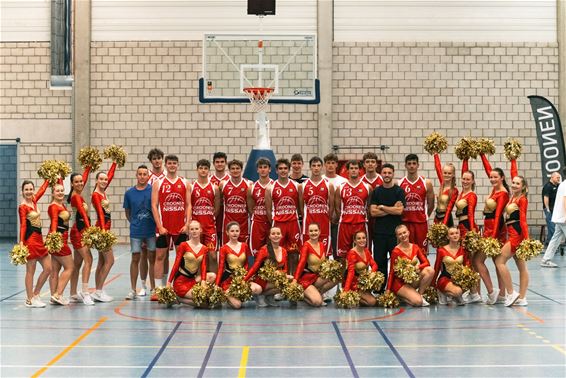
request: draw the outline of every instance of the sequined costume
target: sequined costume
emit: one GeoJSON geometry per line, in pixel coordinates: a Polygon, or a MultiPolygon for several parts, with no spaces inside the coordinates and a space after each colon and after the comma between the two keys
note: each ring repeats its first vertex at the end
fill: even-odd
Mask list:
{"type": "MultiPolygon", "coordinates": [[[[437,204],[435,214],[434,223],[442,223],[450,227],[454,225],[452,214],[452,210],[458,197],[459,192],[456,187],[452,188],[449,187],[444,189],[437,197],[437,204]]],[[[443,188],[445,184],[439,154],[434,154],[435,168],[437,176],[440,182],[440,187],[443,188]]]]}
{"type": "Polygon", "coordinates": [[[320,251],[318,252],[314,249],[310,242],[305,242],[302,247],[300,253],[300,258],[295,272],[294,279],[305,289],[316,282],[319,277],[319,272],[321,264],[326,258],[326,250],[323,243],[319,243],[319,247],[320,251]]]}
{"type": "MultiPolygon", "coordinates": [[[[506,229],[503,216],[504,209],[509,200],[509,195],[507,191],[498,191],[492,190],[487,200],[486,201],[483,213],[484,215],[484,222],[483,237],[492,237],[497,239],[502,243],[506,243],[506,229]]],[[[481,156],[485,171],[488,177],[493,170],[487,158],[483,153],[481,156]]]]}
{"type": "Polygon", "coordinates": [[[455,256],[444,246],[437,249],[437,254],[434,268],[435,274],[433,280],[433,286],[436,282],[436,288],[444,292],[447,285],[452,282],[452,274],[454,266],[460,264],[458,265],[470,266],[470,262],[468,258],[465,250],[462,245],[457,251],[455,256]]]}
{"type": "Polygon", "coordinates": [[[239,251],[233,250],[230,246],[226,244],[221,247],[219,253],[219,258],[218,269],[216,277],[216,284],[224,290],[228,289],[232,281],[231,274],[236,267],[242,267],[248,271],[248,259],[251,255],[250,249],[246,243],[242,243],[239,251]]]}
{"type": "MultiPolygon", "coordinates": [[[[255,260],[253,265],[248,271],[244,279],[247,281],[254,277],[261,267],[263,267],[264,263],[269,259],[276,262],[279,269],[286,273],[288,272],[288,267],[287,250],[283,247],[281,247],[281,260],[279,261],[276,260],[276,256],[270,256],[268,251],[267,246],[263,246],[258,252],[255,257],[255,260]]],[[[266,281],[256,276],[253,281],[259,285],[264,290],[267,284],[266,281]]]]}
{"type": "Polygon", "coordinates": [[[364,255],[361,257],[355,248],[348,250],[346,257],[347,267],[346,276],[342,283],[344,291],[357,290],[358,279],[359,275],[365,271],[367,271],[369,266],[374,273],[378,270],[378,265],[374,260],[371,253],[368,248],[364,248],[364,255]]]}
{"type": "Polygon", "coordinates": [[[60,251],[51,253],[54,255],[61,256],[66,256],[71,255],[71,251],[68,245],[69,226],[70,218],[70,214],[64,204],[59,205],[55,203],[51,203],[48,209],[48,213],[50,218],[50,224],[49,233],[57,232],[61,234],[63,242],[63,246],[60,251]]]}
{"type": "Polygon", "coordinates": [[[398,247],[399,246],[395,247],[391,253],[390,264],[390,272],[388,277],[387,290],[397,293],[405,284],[405,282],[395,274],[394,267],[396,262],[398,258],[403,258],[407,259],[411,261],[418,261],[419,265],[418,266],[420,271],[426,267],[431,266],[427,258],[422,250],[419,246],[415,244],[411,244],[411,251],[410,255],[405,254],[405,252],[398,247]]]}
{"type": "Polygon", "coordinates": [[[41,215],[37,205],[37,203],[44,194],[49,185],[49,181],[45,181],[35,194],[32,195],[33,208],[23,203],[19,205],[18,209],[20,221],[20,240],[29,250],[28,260],[38,259],[42,258],[48,254],[47,250],[44,245],[41,228],[41,215]]]}
{"type": "MultiPolygon", "coordinates": [[[[97,215],[97,219],[96,226],[104,230],[110,230],[111,226],[111,217],[110,204],[105,191],[102,194],[94,191],[91,197],[91,202],[97,215]]],[[[113,162],[109,170],[107,175],[108,179],[107,188],[109,187],[112,180],[113,179],[117,164],[113,162]]]]}
{"type": "MultiPolygon", "coordinates": [[[[71,205],[74,210],[75,217],[75,221],[71,229],[70,237],[73,247],[75,250],[79,249],[83,247],[82,242],[82,233],[86,228],[90,227],[90,219],[88,215],[88,205],[84,199],[80,194],[73,192],[71,196],[71,205]]],[[[86,185],[90,171],[90,167],[86,167],[82,175],[83,181],[86,185]]]]}
{"type": "Polygon", "coordinates": [[[173,288],[178,297],[185,297],[187,294],[197,282],[196,277],[200,274],[201,280],[205,280],[207,271],[207,256],[209,249],[204,245],[201,246],[200,250],[195,252],[187,242],[182,242],[178,247],[176,251],[176,258],[167,283],[173,283],[173,288]]]}

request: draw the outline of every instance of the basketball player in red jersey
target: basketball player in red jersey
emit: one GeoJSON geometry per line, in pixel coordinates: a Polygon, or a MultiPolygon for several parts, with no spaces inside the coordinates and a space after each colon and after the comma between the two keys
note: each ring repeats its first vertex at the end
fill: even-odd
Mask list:
{"type": "MultiPolygon", "coordinates": [[[[147,294],[147,285],[146,281],[149,273],[150,287],[152,291],[155,287],[154,271],[155,255],[155,251],[148,250],[146,244],[142,243],[139,268],[141,283],[141,288],[137,295],[144,296],[147,294]]],[[[164,152],[157,148],[152,148],[147,155],[148,160],[151,164],[151,169],[149,169],[149,175],[148,184],[151,186],[157,181],[165,177],[165,173],[163,165],[164,152]]],[[[168,265],[168,258],[163,262],[168,265]]]]}
{"type": "Polygon", "coordinates": [[[398,183],[405,193],[406,204],[403,212],[402,221],[409,230],[410,242],[418,245],[428,256],[428,244],[426,239],[428,230],[428,219],[434,210],[435,206],[435,196],[433,187],[431,181],[418,174],[419,160],[417,154],[410,154],[405,157],[405,167],[408,173],[398,183]]]}
{"type": "MultiPolygon", "coordinates": [[[[365,173],[362,177],[362,181],[368,184],[373,190],[377,187],[383,185],[383,179],[381,175],[377,171],[378,159],[377,154],[372,152],[368,152],[363,155],[362,160],[365,172],[365,173]]],[[[374,228],[375,218],[369,216],[368,223],[368,246],[369,250],[373,252],[373,234],[374,228]]]]}
{"type": "Polygon", "coordinates": [[[359,231],[363,231],[367,234],[367,216],[369,199],[371,196],[372,190],[370,186],[361,180],[360,174],[360,163],[356,160],[351,160],[346,163],[346,167],[348,171],[348,181],[335,188],[335,203],[336,215],[339,219],[338,224],[337,256],[340,258],[345,258],[348,252],[352,248],[355,234],[359,231]]]}
{"type": "Polygon", "coordinates": [[[276,163],[278,178],[266,191],[265,198],[265,202],[268,218],[273,227],[277,227],[281,229],[282,237],[280,243],[289,252],[289,263],[290,271],[294,272],[298,262],[299,252],[302,246],[299,222],[298,221],[300,211],[298,186],[295,181],[289,179],[290,163],[288,159],[278,159],[276,163]]]}
{"type": "MultiPolygon", "coordinates": [[[[167,277],[164,261],[173,242],[177,246],[187,239],[187,232],[191,214],[190,186],[184,178],[177,176],[178,165],[178,157],[174,155],[167,155],[165,158],[165,165],[167,173],[164,178],[154,183],[152,187],[152,211],[159,235],[156,241],[155,280],[162,280],[167,277]]],[[[153,294],[151,300],[157,299],[153,294]]],[[[167,282],[162,282],[163,285],[167,282]]]]}
{"type": "Polygon", "coordinates": [[[216,224],[216,216],[220,208],[220,193],[217,186],[210,182],[209,175],[211,165],[209,160],[202,159],[197,162],[197,179],[192,186],[190,193],[192,213],[192,219],[199,222],[202,230],[201,235],[201,243],[207,247],[209,252],[208,265],[211,270],[216,270],[216,264],[217,237],[216,224]]]}
{"type": "Polygon", "coordinates": [[[330,220],[331,216],[334,212],[334,188],[327,180],[322,177],[322,172],[323,162],[320,157],[316,156],[310,159],[309,164],[311,171],[311,176],[299,186],[299,206],[303,211],[303,219],[302,230],[303,240],[309,240],[309,226],[313,223],[318,223],[320,232],[319,241],[322,245],[322,249],[328,256],[332,255],[330,244],[330,220]]]}
{"type": "MultiPolygon", "coordinates": [[[[215,171],[210,177],[211,183],[219,187],[221,182],[229,179],[230,177],[226,170],[227,162],[227,154],[223,152],[215,152],[212,161],[215,171]]],[[[221,200],[219,212],[216,216],[217,242],[218,240],[218,244],[222,241],[224,232],[223,225],[223,204],[221,200]]]]}
{"type": "Polygon", "coordinates": [[[220,193],[224,209],[223,220],[223,245],[229,241],[229,235],[225,232],[227,224],[233,221],[237,222],[240,226],[240,231],[239,242],[248,243],[249,235],[248,217],[247,196],[248,191],[251,185],[250,182],[242,177],[243,165],[241,161],[233,159],[228,164],[228,168],[230,172],[230,178],[226,181],[220,182],[220,193]]]}
{"type": "Polygon", "coordinates": [[[248,210],[251,215],[250,240],[251,255],[255,255],[259,249],[267,243],[268,239],[269,230],[271,226],[267,216],[267,210],[265,204],[265,194],[267,187],[273,183],[269,176],[271,171],[271,164],[269,159],[261,158],[256,161],[256,166],[259,179],[249,188],[247,197],[248,205],[248,210]]]}

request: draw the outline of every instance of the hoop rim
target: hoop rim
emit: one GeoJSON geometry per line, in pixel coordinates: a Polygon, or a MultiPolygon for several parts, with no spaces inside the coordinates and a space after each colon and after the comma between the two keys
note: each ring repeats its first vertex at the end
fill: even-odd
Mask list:
{"type": "Polygon", "coordinates": [[[257,93],[261,94],[268,93],[272,93],[274,90],[274,88],[268,87],[247,87],[243,88],[243,91],[249,94],[253,94],[257,93]]]}

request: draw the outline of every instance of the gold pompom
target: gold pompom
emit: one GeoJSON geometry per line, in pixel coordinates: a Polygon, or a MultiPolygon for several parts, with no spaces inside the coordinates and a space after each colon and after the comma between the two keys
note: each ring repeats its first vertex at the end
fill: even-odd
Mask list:
{"type": "Polygon", "coordinates": [[[526,261],[528,261],[537,256],[542,252],[543,245],[540,241],[532,239],[524,239],[519,245],[516,251],[517,258],[526,261]]]}
{"type": "Polygon", "coordinates": [[[419,274],[417,271],[417,267],[414,263],[418,264],[418,261],[412,261],[406,258],[401,257],[396,259],[394,267],[394,271],[397,277],[401,279],[407,284],[411,285],[419,280],[419,274]]]}
{"type": "Polygon", "coordinates": [[[495,144],[493,140],[488,138],[481,138],[477,140],[477,141],[479,148],[480,153],[487,155],[493,155],[496,151],[495,144]]]}
{"type": "Polygon", "coordinates": [[[50,254],[60,252],[63,247],[63,241],[62,234],[58,232],[52,232],[54,233],[50,233],[45,237],[44,244],[47,250],[50,254]]]}
{"type": "Polygon", "coordinates": [[[26,245],[20,244],[15,244],[10,253],[11,263],[14,265],[25,265],[27,262],[27,258],[29,255],[29,250],[26,245]]]}
{"type": "Polygon", "coordinates": [[[455,148],[455,153],[457,157],[461,160],[466,160],[472,158],[477,158],[479,152],[479,148],[478,144],[476,140],[472,138],[462,138],[457,144],[455,148]]]}
{"type": "Polygon", "coordinates": [[[108,230],[101,230],[98,238],[97,243],[94,244],[94,246],[98,251],[103,252],[107,251],[112,248],[113,245],[117,242],[117,238],[115,234],[112,232],[108,230]]]}
{"type": "Polygon", "coordinates": [[[174,304],[178,303],[178,301],[177,296],[172,287],[166,287],[168,286],[164,287],[156,287],[155,292],[157,297],[158,303],[163,304],[164,304],[168,307],[170,307],[174,304]]]}
{"type": "Polygon", "coordinates": [[[462,241],[464,248],[468,254],[470,258],[476,254],[477,252],[481,251],[481,237],[479,233],[474,231],[468,231],[462,241]]]}
{"type": "Polygon", "coordinates": [[[448,227],[442,223],[435,223],[429,227],[427,234],[427,238],[431,243],[433,247],[437,248],[445,245],[449,243],[448,236],[448,227]]]}
{"type": "Polygon", "coordinates": [[[422,297],[430,304],[434,304],[438,303],[438,294],[436,288],[430,286],[423,292],[422,297]]]}
{"type": "Polygon", "coordinates": [[[86,229],[82,232],[82,244],[90,248],[98,244],[98,240],[100,237],[101,230],[100,228],[95,226],[91,226],[86,229]]]}
{"type": "Polygon", "coordinates": [[[198,307],[202,307],[204,305],[208,305],[208,283],[205,281],[204,285],[201,280],[201,282],[197,283],[192,287],[191,292],[192,300],[195,304],[198,307]]]}
{"type": "Polygon", "coordinates": [[[359,290],[364,292],[379,291],[384,283],[384,274],[378,271],[377,272],[369,271],[364,271],[358,278],[358,283],[357,285],[359,290]]]}
{"type": "Polygon", "coordinates": [[[290,301],[296,302],[301,301],[304,299],[304,290],[303,286],[296,282],[288,282],[285,286],[281,291],[282,296],[286,299],[290,301]]]}
{"type": "Polygon", "coordinates": [[[243,302],[251,300],[253,296],[250,282],[245,281],[244,278],[246,274],[245,268],[241,267],[236,267],[233,271],[232,275],[232,280],[227,292],[228,297],[233,297],[243,302]]]}
{"type": "Polygon", "coordinates": [[[516,160],[521,154],[522,150],[522,146],[520,142],[518,140],[510,138],[504,144],[504,153],[506,158],[511,161],[512,160],[516,160]]]}
{"type": "Polygon", "coordinates": [[[54,185],[59,181],[60,175],[61,165],[59,161],[53,160],[45,160],[40,166],[37,172],[38,176],[43,179],[48,181],[50,186],[54,185]]]}
{"type": "Polygon", "coordinates": [[[455,285],[461,287],[464,292],[472,289],[476,287],[479,282],[480,278],[479,274],[469,267],[459,264],[458,268],[454,270],[454,273],[452,273],[452,279],[455,285]]]}
{"type": "Polygon", "coordinates": [[[387,308],[398,308],[400,305],[399,299],[397,297],[393,292],[385,292],[377,297],[377,306],[387,308]]]}
{"type": "Polygon", "coordinates": [[[433,132],[425,139],[424,145],[424,149],[430,154],[442,153],[447,149],[448,145],[447,139],[441,134],[433,132]]]}
{"type": "Polygon", "coordinates": [[[274,282],[277,274],[278,269],[276,263],[269,259],[266,259],[262,267],[258,270],[258,276],[262,279],[269,282],[274,282]]]}
{"type": "Polygon", "coordinates": [[[102,162],[102,158],[99,150],[93,147],[85,147],[80,150],[79,154],[78,159],[80,163],[83,168],[90,167],[92,171],[98,170],[102,162]]]}
{"type": "Polygon", "coordinates": [[[361,299],[361,294],[356,291],[341,291],[334,296],[334,300],[337,306],[343,308],[354,308],[358,307],[361,299]]]}
{"type": "Polygon", "coordinates": [[[485,237],[481,239],[480,246],[480,250],[488,257],[495,257],[501,254],[501,243],[497,239],[490,237],[485,237]]]}
{"type": "Polygon", "coordinates": [[[118,146],[113,144],[114,145],[108,146],[110,147],[105,148],[103,154],[105,159],[109,158],[115,162],[116,162],[117,166],[122,168],[125,164],[127,155],[125,151],[122,146],[118,146]]]}
{"type": "Polygon", "coordinates": [[[209,307],[213,308],[214,307],[221,304],[227,300],[226,294],[224,290],[220,287],[215,284],[208,284],[208,303],[209,307]]]}
{"type": "Polygon", "coordinates": [[[323,279],[329,280],[333,282],[340,282],[343,277],[344,269],[343,264],[339,261],[335,260],[325,259],[321,264],[319,274],[319,276],[323,279]]]}

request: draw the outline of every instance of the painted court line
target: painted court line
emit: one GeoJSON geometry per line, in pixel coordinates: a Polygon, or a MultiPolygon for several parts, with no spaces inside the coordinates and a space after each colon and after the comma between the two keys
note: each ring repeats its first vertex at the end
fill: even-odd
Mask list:
{"type": "Polygon", "coordinates": [[[91,333],[95,330],[103,323],[109,318],[106,317],[102,317],[90,328],[86,331],[68,346],[60,353],[50,361],[43,367],[32,375],[32,378],[38,377],[46,371],[50,367],[62,358],[91,333]]]}
{"type": "Polygon", "coordinates": [[[198,374],[197,376],[198,378],[202,378],[203,376],[213,349],[214,345],[222,325],[222,321],[221,321],[217,323],[217,326],[212,338],[206,354],[198,374]]]}
{"type": "Polygon", "coordinates": [[[147,367],[144,373],[142,374],[142,378],[143,378],[147,377],[162,354],[167,347],[167,346],[178,329],[182,323],[182,321],[179,321],[170,333],[164,342],[160,349],[156,355],[147,367]]]}
{"type": "Polygon", "coordinates": [[[346,358],[354,378],[359,378],[359,376],[351,358],[350,354],[347,348],[339,329],[336,322],[332,320],[332,324],[339,340],[341,346],[346,358]]]}
{"type": "Polygon", "coordinates": [[[25,289],[24,289],[22,290],[21,290],[7,297],[0,299],[0,302],[4,302],[3,301],[11,298],[24,292],[25,292],[25,289]]]}
{"type": "Polygon", "coordinates": [[[238,374],[238,378],[245,378],[246,376],[246,369],[248,361],[249,350],[249,346],[244,346],[242,349],[242,354],[240,364],[239,372],[238,374]]]}
{"type": "Polygon", "coordinates": [[[395,356],[401,364],[409,377],[413,378],[415,377],[414,375],[401,356],[379,325],[376,321],[372,321],[373,324],[380,334],[391,350],[395,356]]]}

